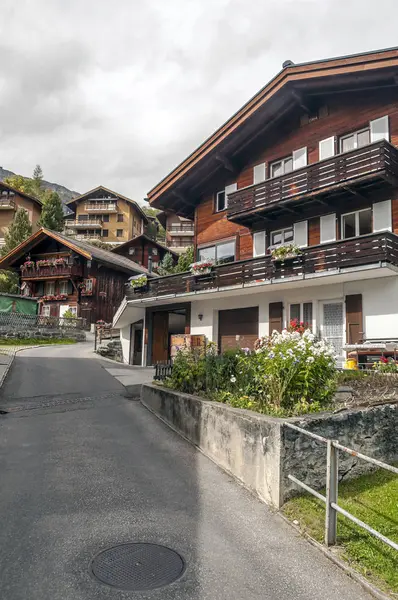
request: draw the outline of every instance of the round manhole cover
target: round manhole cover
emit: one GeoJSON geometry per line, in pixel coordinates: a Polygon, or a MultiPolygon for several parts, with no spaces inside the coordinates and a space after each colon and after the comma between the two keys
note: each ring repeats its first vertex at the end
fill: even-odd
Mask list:
{"type": "Polygon", "coordinates": [[[94,576],[103,583],[120,589],[138,591],[149,590],[165,586],[172,583],[182,575],[185,566],[182,557],[172,549],[159,545],[147,543],[129,543],[116,546],[103,551],[94,558],[91,564],[91,569],[94,576]]]}

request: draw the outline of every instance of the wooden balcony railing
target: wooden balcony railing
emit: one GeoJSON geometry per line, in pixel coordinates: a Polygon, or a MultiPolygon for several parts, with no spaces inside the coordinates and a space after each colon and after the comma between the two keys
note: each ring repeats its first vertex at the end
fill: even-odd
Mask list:
{"type": "Polygon", "coordinates": [[[147,288],[141,293],[131,288],[127,288],[127,300],[149,297],[155,297],[196,292],[206,290],[227,288],[231,286],[250,286],[269,280],[275,281],[291,277],[317,274],[325,271],[355,267],[383,262],[398,265],[398,236],[391,233],[376,233],[326,244],[303,248],[301,255],[287,260],[283,263],[273,261],[271,255],[216,266],[208,275],[194,276],[189,273],[185,273],[148,280],[147,288]]]}
{"type": "Polygon", "coordinates": [[[114,202],[86,202],[85,204],[85,208],[87,211],[94,212],[103,212],[107,213],[112,212],[118,212],[118,210],[117,203],[113,201],[114,202]]]}
{"type": "Polygon", "coordinates": [[[173,224],[168,227],[167,230],[171,235],[194,235],[194,227],[193,223],[182,223],[178,224],[173,224]]]}
{"type": "Polygon", "coordinates": [[[21,269],[21,275],[22,279],[38,279],[51,278],[53,279],[58,278],[83,277],[83,265],[62,265],[58,266],[54,265],[55,266],[47,266],[21,269]]]}
{"type": "Polygon", "coordinates": [[[70,219],[65,221],[65,228],[72,229],[85,229],[94,228],[99,229],[103,226],[103,222],[101,218],[90,218],[92,219],[78,220],[72,220],[70,219]]]}
{"type": "Polygon", "coordinates": [[[228,218],[236,220],[251,212],[262,212],[282,202],[294,199],[306,199],[311,196],[316,196],[320,197],[340,187],[359,184],[370,179],[398,178],[398,149],[385,140],[383,140],[355,150],[314,163],[285,175],[269,179],[261,183],[244,188],[228,195],[228,218]]]}
{"type": "Polygon", "coordinates": [[[14,210],[16,209],[16,205],[15,201],[6,197],[1,197],[0,195],[0,210],[14,210]]]}

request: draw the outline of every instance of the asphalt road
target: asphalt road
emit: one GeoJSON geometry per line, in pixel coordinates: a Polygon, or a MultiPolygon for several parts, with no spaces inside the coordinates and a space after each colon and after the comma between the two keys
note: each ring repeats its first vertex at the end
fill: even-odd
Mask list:
{"type": "Polygon", "coordinates": [[[100,361],[90,358],[84,345],[65,348],[31,350],[18,355],[1,393],[0,408],[9,412],[0,418],[0,596],[2,600],[99,600],[132,598],[173,600],[369,600],[369,596],[354,582],[293,531],[288,525],[196,450],[170,430],[138,403],[124,398],[122,386],[102,368],[100,361]],[[89,572],[90,560],[101,550],[119,543],[131,541],[162,544],[178,551],[186,560],[186,570],[181,579],[165,588],[145,593],[123,592],[98,583],[89,572]]]}

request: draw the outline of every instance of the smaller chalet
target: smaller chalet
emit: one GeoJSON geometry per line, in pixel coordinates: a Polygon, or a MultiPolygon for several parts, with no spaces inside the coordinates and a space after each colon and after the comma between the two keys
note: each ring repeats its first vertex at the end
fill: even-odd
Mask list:
{"type": "Polygon", "coordinates": [[[167,253],[171,255],[175,265],[178,260],[178,254],[174,251],[161,243],[151,238],[146,234],[142,234],[118,246],[112,250],[112,253],[123,256],[143,266],[151,271],[159,266],[159,262],[163,260],[164,257],[167,253]]]}
{"type": "Polygon", "coordinates": [[[126,258],[81,241],[69,238],[62,234],[42,228],[10,252],[0,260],[0,269],[17,271],[20,275],[21,288],[26,297],[38,298],[39,306],[39,314],[46,316],[62,317],[67,310],[77,317],[87,318],[87,326],[100,320],[110,322],[125,294],[125,284],[130,277],[139,274],[148,273],[147,269],[126,258]]]}

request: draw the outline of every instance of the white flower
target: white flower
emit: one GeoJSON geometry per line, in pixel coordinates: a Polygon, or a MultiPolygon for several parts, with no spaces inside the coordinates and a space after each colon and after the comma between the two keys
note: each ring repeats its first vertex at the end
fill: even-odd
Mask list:
{"type": "Polygon", "coordinates": [[[233,384],[234,383],[236,382],[236,377],[235,376],[231,376],[230,380],[233,384]]]}
{"type": "Polygon", "coordinates": [[[306,361],[308,363],[313,363],[315,359],[314,358],[313,356],[309,356],[306,361]]]}

